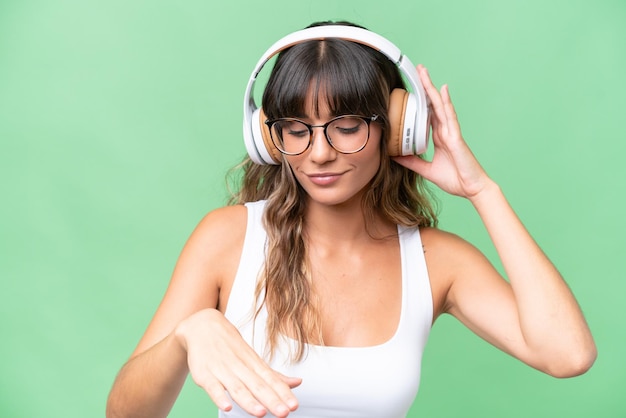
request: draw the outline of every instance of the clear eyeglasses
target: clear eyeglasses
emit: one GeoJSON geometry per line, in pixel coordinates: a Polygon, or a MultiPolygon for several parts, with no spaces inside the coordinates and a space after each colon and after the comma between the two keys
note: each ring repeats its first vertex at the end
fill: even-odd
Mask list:
{"type": "Polygon", "coordinates": [[[312,125],[295,118],[282,118],[264,121],[270,131],[271,137],[274,144],[280,152],[286,155],[298,155],[303,153],[312,145],[313,128],[322,128],[326,139],[331,146],[337,151],[344,154],[349,154],[361,151],[368,143],[370,123],[378,118],[378,114],[368,117],[354,115],[343,115],[332,119],[323,125],[312,125]]]}

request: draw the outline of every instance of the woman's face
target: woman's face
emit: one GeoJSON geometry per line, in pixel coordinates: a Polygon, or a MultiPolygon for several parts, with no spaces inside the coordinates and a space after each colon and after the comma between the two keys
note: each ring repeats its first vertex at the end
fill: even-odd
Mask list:
{"type": "MultiPolygon", "coordinates": [[[[307,193],[311,200],[326,205],[340,205],[360,198],[364,190],[378,171],[380,164],[380,144],[382,132],[380,124],[373,121],[370,125],[369,141],[362,150],[353,154],[343,154],[337,151],[330,145],[325,137],[323,128],[313,128],[312,143],[304,153],[294,156],[285,156],[297,180],[307,193]]],[[[320,96],[319,111],[317,116],[311,99],[307,101],[306,116],[299,119],[312,125],[322,125],[334,117],[339,115],[330,114],[325,98],[320,96]]]]}

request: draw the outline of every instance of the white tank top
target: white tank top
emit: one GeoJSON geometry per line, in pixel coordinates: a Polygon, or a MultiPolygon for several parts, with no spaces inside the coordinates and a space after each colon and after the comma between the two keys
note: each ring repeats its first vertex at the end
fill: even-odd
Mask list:
{"type": "MultiPolygon", "coordinates": [[[[295,342],[287,337],[283,338],[283,345],[279,346],[270,367],[286,375],[302,378],[302,385],[292,390],[299,402],[299,408],[289,417],[310,418],[340,418],[357,417],[396,418],[405,417],[417,394],[420,378],[422,353],[431,328],[433,311],[432,296],[419,230],[398,227],[402,267],[402,304],[399,324],[393,337],[383,344],[365,347],[340,347],[307,345],[304,359],[291,365],[288,360],[289,346],[294,346],[295,342]]],[[[265,326],[267,312],[263,307],[253,327],[251,319],[255,305],[254,293],[257,278],[264,262],[266,243],[266,233],[262,224],[262,217],[265,201],[246,204],[248,211],[247,229],[239,267],[232,287],[225,314],[226,318],[237,327],[245,340],[262,356],[265,348],[265,326]]],[[[220,411],[219,416],[225,418],[250,416],[236,405],[227,413],[220,411]]]]}

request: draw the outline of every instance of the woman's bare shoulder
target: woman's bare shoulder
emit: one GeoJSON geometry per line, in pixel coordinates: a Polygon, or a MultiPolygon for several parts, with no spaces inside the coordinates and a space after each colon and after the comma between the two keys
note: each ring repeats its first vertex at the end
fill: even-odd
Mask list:
{"type": "Polygon", "coordinates": [[[441,229],[428,227],[420,229],[423,248],[433,295],[435,317],[449,309],[448,302],[448,296],[453,283],[465,274],[476,269],[477,265],[484,265],[488,263],[482,253],[473,245],[458,235],[441,229]]]}
{"type": "Polygon", "coordinates": [[[241,234],[244,234],[247,226],[247,208],[243,205],[232,205],[218,208],[207,213],[199,223],[194,232],[203,235],[207,234],[221,238],[235,237],[241,234]]]}
{"type": "MultiPolygon", "coordinates": [[[[190,266],[194,270],[201,269],[204,274],[214,278],[223,277],[231,268],[231,263],[237,263],[243,244],[247,223],[247,209],[242,205],[228,206],[212,210],[203,217],[190,235],[181,253],[177,267],[185,267],[185,272],[190,266]]],[[[181,269],[177,268],[173,278],[176,279],[176,272],[181,269]]]]}
{"type": "Polygon", "coordinates": [[[247,208],[243,205],[233,205],[218,208],[208,212],[198,224],[191,235],[186,245],[186,249],[194,249],[202,253],[201,258],[215,266],[221,265],[225,266],[227,261],[232,260],[238,260],[245,237],[247,225],[247,208]]]}
{"type": "Polygon", "coordinates": [[[468,248],[473,247],[470,243],[456,234],[445,230],[433,227],[424,227],[420,229],[420,235],[425,249],[430,248],[434,250],[450,249],[450,245],[456,249],[466,247],[468,248]]]}
{"type": "Polygon", "coordinates": [[[427,263],[429,266],[429,270],[435,269],[447,275],[457,273],[477,263],[482,266],[487,260],[481,251],[468,241],[456,234],[437,228],[421,228],[420,233],[427,263]]]}

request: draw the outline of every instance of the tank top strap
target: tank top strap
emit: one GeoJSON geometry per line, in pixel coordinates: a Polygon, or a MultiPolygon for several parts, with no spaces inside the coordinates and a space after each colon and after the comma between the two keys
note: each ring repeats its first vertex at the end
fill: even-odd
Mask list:
{"type": "Polygon", "coordinates": [[[402,335],[410,335],[417,339],[422,347],[426,342],[432,326],[433,310],[432,294],[428,272],[424,255],[424,251],[419,228],[411,228],[398,226],[398,233],[401,251],[403,291],[402,296],[403,311],[400,326],[409,328],[407,333],[401,332],[402,335]]]}
{"type": "Polygon", "coordinates": [[[246,233],[239,264],[227,305],[225,315],[236,327],[243,328],[249,325],[253,317],[255,304],[254,291],[259,276],[262,272],[266,253],[266,240],[267,236],[263,224],[262,219],[265,205],[265,201],[259,201],[246,203],[247,213],[247,220],[246,233]]]}

